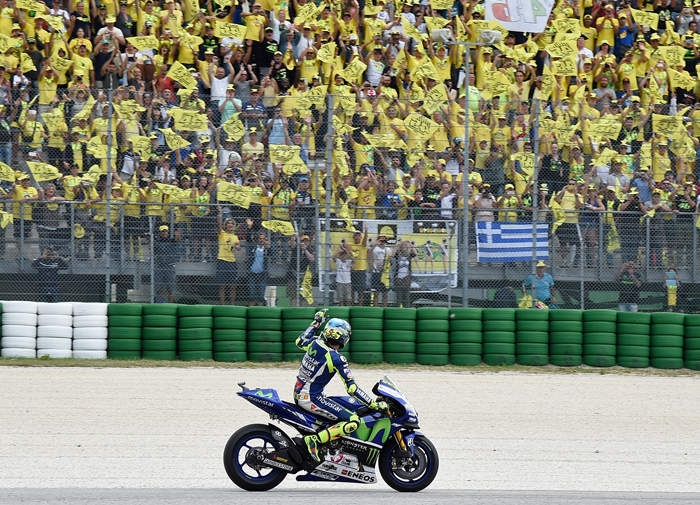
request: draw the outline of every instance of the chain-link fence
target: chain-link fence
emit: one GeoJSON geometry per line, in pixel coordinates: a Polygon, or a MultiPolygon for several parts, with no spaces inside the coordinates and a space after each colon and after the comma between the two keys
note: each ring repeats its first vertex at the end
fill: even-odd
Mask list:
{"type": "Polygon", "coordinates": [[[4,235],[0,252],[0,298],[243,304],[320,304],[400,306],[532,306],[539,301],[553,307],[614,308],[634,303],[643,309],[695,311],[697,276],[697,145],[694,109],[662,109],[632,101],[621,112],[609,104],[499,104],[482,100],[475,105],[457,97],[396,97],[359,88],[344,94],[328,94],[327,87],[318,85],[286,95],[253,92],[244,104],[232,94],[217,103],[193,90],[171,95],[129,91],[70,90],[47,105],[30,101],[31,94],[0,113],[10,132],[0,140],[4,235]],[[466,213],[464,179],[469,181],[466,213]],[[467,126],[463,110],[470,109],[467,126]]]}

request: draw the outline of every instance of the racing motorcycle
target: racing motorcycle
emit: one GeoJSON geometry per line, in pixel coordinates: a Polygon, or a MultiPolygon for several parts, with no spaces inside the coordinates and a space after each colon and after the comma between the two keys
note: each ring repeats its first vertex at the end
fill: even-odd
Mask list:
{"type": "Polygon", "coordinates": [[[362,422],[355,432],[319,446],[321,463],[316,462],[308,452],[302,438],[334,423],[299,408],[295,403],[281,400],[275,389],[249,389],[244,382],[238,384],[243,390],[237,394],[269,414],[270,418],[295,428],[301,436],[292,438],[273,424],[252,424],[241,428],[230,437],[224,451],[224,465],[229,478],[240,488],[250,491],[267,491],[279,485],[288,474],[297,474],[296,481],[318,481],[372,484],[378,480],[374,469],[377,465],[384,481],[396,491],[415,492],[425,489],[436,477],[439,466],[438,452],[428,438],[418,432],[419,427],[417,413],[411,404],[390,378],[386,376],[373,387],[374,394],[388,405],[388,412],[382,413],[376,412],[349,395],[329,397],[361,417],[362,422]]]}

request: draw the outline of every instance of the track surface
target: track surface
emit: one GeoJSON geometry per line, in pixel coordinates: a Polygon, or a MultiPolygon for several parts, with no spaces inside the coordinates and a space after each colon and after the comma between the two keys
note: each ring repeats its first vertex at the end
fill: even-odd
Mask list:
{"type": "MultiPolygon", "coordinates": [[[[441,459],[440,473],[431,487],[417,496],[400,496],[402,504],[457,503],[524,505],[555,502],[567,504],[700,503],[700,377],[668,377],[583,374],[462,373],[427,371],[388,371],[419,411],[422,430],[437,446],[441,459]]],[[[244,499],[251,505],[281,501],[290,504],[309,502],[304,489],[314,489],[313,497],[331,500],[337,491],[353,492],[353,503],[376,503],[377,498],[395,502],[400,498],[382,482],[373,486],[300,483],[289,477],[271,495],[241,494],[227,478],[220,457],[229,434],[244,424],[268,421],[263,412],[236,397],[237,381],[246,380],[249,386],[276,387],[283,397],[290,397],[296,371],[287,369],[154,369],[24,368],[0,367],[0,485],[3,504],[34,503],[109,504],[113,503],[154,504],[232,503],[244,499]]],[[[365,369],[354,373],[359,383],[368,391],[380,375],[378,371],[365,369]]],[[[330,394],[342,394],[339,383],[330,394]]]]}

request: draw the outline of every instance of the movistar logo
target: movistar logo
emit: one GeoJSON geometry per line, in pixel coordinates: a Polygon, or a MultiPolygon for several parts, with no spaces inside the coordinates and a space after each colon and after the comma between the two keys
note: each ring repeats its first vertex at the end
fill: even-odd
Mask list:
{"type": "Polygon", "coordinates": [[[316,349],[312,349],[308,351],[308,354],[311,356],[315,356],[317,354],[317,350],[316,349]]]}
{"type": "Polygon", "coordinates": [[[368,452],[367,459],[367,461],[366,459],[368,465],[374,465],[376,462],[380,452],[379,449],[375,448],[370,448],[368,452]]]}
{"type": "Polygon", "coordinates": [[[257,396],[269,398],[273,398],[273,393],[271,392],[265,393],[264,394],[262,390],[258,390],[255,394],[257,396]]]}
{"type": "Polygon", "coordinates": [[[387,418],[382,418],[375,423],[372,428],[368,427],[363,421],[356,432],[357,437],[362,440],[384,444],[388,438],[391,432],[391,421],[387,418]],[[377,438],[381,437],[381,443],[377,438]]]}

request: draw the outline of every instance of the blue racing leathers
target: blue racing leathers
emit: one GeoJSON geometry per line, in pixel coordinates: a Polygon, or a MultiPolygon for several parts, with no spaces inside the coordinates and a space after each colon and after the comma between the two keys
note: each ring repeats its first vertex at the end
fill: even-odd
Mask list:
{"type": "Polygon", "coordinates": [[[368,406],[372,403],[372,399],[369,395],[356,385],[346,358],[336,350],[327,345],[314,334],[316,326],[312,325],[297,338],[296,345],[306,352],[301,364],[297,377],[294,397],[297,404],[309,412],[320,415],[334,421],[339,419],[347,422],[355,414],[337,403],[325,397],[323,393],[326,386],[338,371],[343,381],[346,391],[362,403],[368,406]]]}

